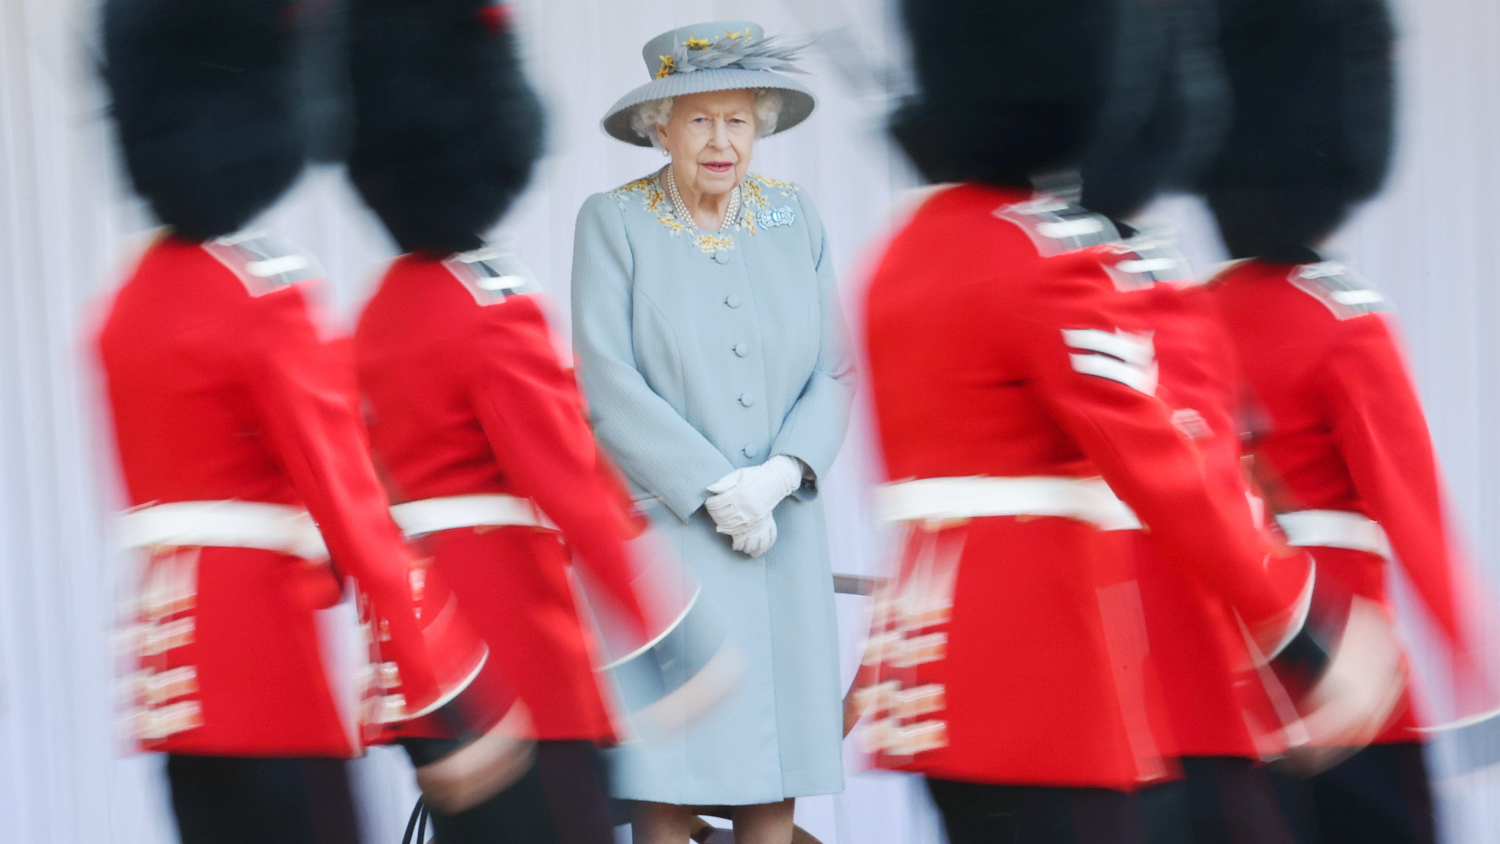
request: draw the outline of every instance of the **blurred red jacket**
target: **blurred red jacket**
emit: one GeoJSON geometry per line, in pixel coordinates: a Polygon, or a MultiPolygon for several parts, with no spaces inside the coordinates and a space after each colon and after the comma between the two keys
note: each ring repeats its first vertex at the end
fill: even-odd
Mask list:
{"type": "Polygon", "coordinates": [[[366,398],[374,448],[396,502],[444,502],[459,496],[510,496],[546,519],[547,524],[470,525],[429,533],[416,544],[448,582],[532,713],[538,739],[613,739],[614,726],[600,686],[596,649],[571,582],[571,551],[633,627],[642,632],[646,623],[632,586],[635,573],[623,540],[631,531],[628,495],[597,449],[573,376],[561,363],[537,296],[510,286],[481,260],[439,259],[407,254],[393,262],[362,314],[354,337],[360,386],[366,398]]]}
{"type": "MultiPolygon", "coordinates": [[[[1445,495],[1425,417],[1395,336],[1385,299],[1338,264],[1283,265],[1252,260],[1235,263],[1211,281],[1209,290],[1220,306],[1228,333],[1239,354],[1249,394],[1245,425],[1255,459],[1256,474],[1291,543],[1314,546],[1320,574],[1339,578],[1356,593],[1377,601],[1393,614],[1388,564],[1394,555],[1449,643],[1465,650],[1461,570],[1445,505],[1445,495]]],[[[1420,741],[1409,693],[1380,742],[1420,741]]]]}
{"type": "Polygon", "coordinates": [[[1136,584],[1130,532],[1112,518],[1056,517],[1055,500],[1099,487],[1077,482],[1100,476],[1146,525],[1163,560],[1223,596],[1266,647],[1289,634],[1311,567],[1301,554],[1269,560],[1242,498],[1208,481],[1200,452],[1172,426],[1170,409],[1154,395],[1157,370],[1149,320],[1111,277],[1108,220],[1073,212],[1055,198],[968,183],[933,193],[890,240],[873,276],[866,302],[866,348],[889,485],[881,491],[888,517],[905,522],[907,537],[898,586],[877,610],[876,648],[889,668],[874,689],[877,763],[952,779],[990,783],[1129,788],[1168,774],[1149,696],[1148,651],[1136,584]]]}
{"type": "MultiPolygon", "coordinates": [[[[1137,533],[1137,573],[1153,660],[1162,684],[1176,751],[1182,756],[1228,756],[1252,759],[1268,758],[1286,748],[1282,723],[1229,604],[1198,579],[1186,577],[1159,557],[1149,536],[1137,533]]],[[[1242,518],[1265,526],[1243,470],[1237,411],[1241,391],[1237,358],[1210,292],[1192,277],[1186,262],[1169,246],[1152,243],[1148,235],[1129,241],[1118,251],[1115,266],[1146,266],[1149,273],[1135,295],[1150,325],[1159,369],[1156,395],[1166,404],[1179,431],[1199,448],[1208,480],[1245,501],[1242,518]]],[[[1117,281],[1128,274],[1116,271],[1117,281]]]]}
{"type": "Polygon", "coordinates": [[[122,518],[122,529],[151,554],[140,589],[133,637],[139,669],[130,675],[131,725],[145,748],[179,753],[242,756],[353,756],[361,750],[361,728],[434,710],[466,688],[485,659],[485,647],[456,617],[422,610],[444,604],[439,583],[421,578],[388,512],[388,504],[371,464],[355,397],[347,346],[322,337],[315,312],[316,265],[311,259],[256,236],[192,243],[166,236],[153,243],[114,298],[98,340],[122,472],[134,510],[122,518]],[[359,709],[341,705],[346,678],[328,656],[315,612],[339,600],[344,575],[357,580],[373,659],[359,709]],[[305,527],[297,544],[275,539],[305,527]],[[325,545],[332,565],[313,547],[325,545]]]}

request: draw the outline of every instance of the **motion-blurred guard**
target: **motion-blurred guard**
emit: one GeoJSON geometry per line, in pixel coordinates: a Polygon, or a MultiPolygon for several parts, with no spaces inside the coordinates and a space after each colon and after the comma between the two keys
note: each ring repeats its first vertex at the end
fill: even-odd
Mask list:
{"type": "MultiPolygon", "coordinates": [[[[125,544],[148,552],[133,640],[139,668],[130,675],[131,727],[142,748],[165,753],[178,829],[184,842],[353,842],[358,835],[342,760],[361,753],[368,729],[426,713],[441,712],[458,728],[484,730],[498,721],[509,701],[479,696],[473,680],[488,652],[452,609],[439,581],[412,565],[370,462],[344,346],[330,342],[317,317],[317,266],[311,258],[243,228],[286,190],[304,166],[305,144],[288,64],[294,3],[275,0],[222,3],[116,0],[105,5],[106,75],[124,161],[134,185],[167,227],[148,248],[112,301],[98,340],[123,476],[132,506],[119,525],[125,544]],[[357,580],[368,646],[375,657],[359,708],[340,706],[345,678],[325,652],[316,612],[339,601],[346,576],[357,580]]],[[[496,733],[464,753],[488,752],[502,781],[523,746],[496,733]]]]}
{"type": "MultiPolygon", "coordinates": [[[[921,93],[896,115],[894,133],[920,169],[934,181],[961,181],[930,194],[889,242],[869,289],[866,319],[872,384],[890,483],[879,492],[886,519],[904,523],[907,537],[896,587],[878,609],[871,653],[879,666],[870,734],[881,765],[924,773],[953,841],[1135,841],[1143,834],[1129,790],[1169,775],[1144,677],[1149,668],[1128,538],[1119,532],[1146,524],[1163,560],[1225,597],[1260,654],[1288,681],[1316,719],[1334,714],[1320,678],[1340,672],[1326,652],[1342,631],[1337,603],[1316,588],[1308,557],[1268,554],[1238,491],[1208,481],[1198,450],[1179,433],[1155,392],[1159,375],[1150,323],[1112,275],[1122,269],[1110,221],[1031,187],[1031,179],[1078,165],[1095,133],[1104,138],[1119,107],[1107,90],[1122,4],[1100,0],[1046,4],[959,1],[903,4],[921,93]]],[[[1356,715],[1329,726],[1354,738],[1369,721],[1356,715]]],[[[1382,637],[1379,620],[1357,606],[1348,617],[1382,637]]]]}
{"type": "MultiPolygon", "coordinates": [[[[1217,47],[1215,0],[1168,0],[1123,5],[1130,47],[1111,72],[1114,96],[1125,101],[1110,111],[1110,129],[1095,140],[1083,161],[1080,204],[1107,217],[1120,236],[1105,267],[1148,324],[1157,367],[1156,395],[1169,408],[1173,423],[1201,454],[1206,480],[1247,503],[1243,515],[1265,528],[1263,509],[1253,498],[1243,469],[1237,410],[1240,399],[1239,367],[1213,297],[1174,245],[1171,228],[1140,215],[1157,190],[1191,190],[1216,155],[1230,122],[1229,85],[1217,47]]],[[[1135,530],[1135,572],[1154,674],[1161,682],[1170,745],[1183,778],[1136,792],[1150,841],[1290,844],[1291,834],[1281,814],[1264,761],[1286,750],[1289,734],[1283,722],[1286,695],[1276,682],[1257,668],[1234,613],[1222,596],[1159,555],[1155,538],[1135,530]]]]}
{"type": "MultiPolygon", "coordinates": [[[[1225,5],[1223,45],[1236,105],[1231,135],[1204,186],[1227,248],[1237,261],[1210,284],[1241,360],[1250,404],[1244,424],[1258,476],[1289,543],[1313,549],[1321,576],[1337,579],[1393,614],[1391,564],[1399,562],[1453,655],[1456,685],[1443,693],[1471,712],[1487,698],[1473,673],[1475,592],[1457,550],[1430,435],[1383,296],[1342,265],[1322,258],[1315,250],[1341,225],[1353,208],[1376,193],[1387,171],[1393,123],[1393,27],[1384,0],[1238,0],[1225,5]]],[[[1288,812],[1304,842],[1431,842],[1435,833],[1421,734],[1414,729],[1423,719],[1408,693],[1376,744],[1310,781],[1282,780],[1288,812]]]]}
{"type": "MultiPolygon", "coordinates": [[[[645,616],[634,591],[639,572],[623,540],[632,530],[624,484],[610,474],[595,446],[572,375],[561,364],[535,285],[520,265],[482,240],[523,188],[541,151],[544,114],[521,69],[507,6],[480,0],[355,0],[352,58],[356,129],[348,164],[351,180],[405,253],[390,266],[360,318],[354,341],[361,385],[370,415],[372,442],[392,493],[396,518],[454,590],[532,713],[538,765],[511,789],[461,812],[439,807],[432,818],[443,842],[610,842],[613,824],[597,746],[617,737],[593,661],[599,650],[575,601],[569,549],[622,617],[644,638],[645,616]]],[[[450,743],[440,725],[417,724],[395,733],[418,764],[450,743]]]]}

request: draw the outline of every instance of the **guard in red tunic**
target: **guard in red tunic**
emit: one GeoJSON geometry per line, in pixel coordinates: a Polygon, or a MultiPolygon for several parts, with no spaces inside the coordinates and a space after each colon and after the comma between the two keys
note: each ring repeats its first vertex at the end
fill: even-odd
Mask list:
{"type": "MultiPolygon", "coordinates": [[[[1315,252],[1356,206],[1376,193],[1387,170],[1393,119],[1393,29],[1382,0],[1344,0],[1317,6],[1283,0],[1232,6],[1224,21],[1224,45],[1235,101],[1234,131],[1204,187],[1226,245],[1237,262],[1219,274],[1210,285],[1242,363],[1248,404],[1244,425],[1255,459],[1255,469],[1288,542],[1313,549],[1321,577],[1335,578],[1392,614],[1391,563],[1399,563],[1451,650],[1461,679],[1475,650],[1469,634],[1472,588],[1460,559],[1429,432],[1383,297],[1347,269],[1315,252]]],[[[1375,744],[1308,782],[1283,782],[1288,811],[1303,842],[1429,842],[1434,840],[1433,815],[1418,725],[1423,717],[1408,693],[1375,744]]]]}
{"type": "MultiPolygon", "coordinates": [[[[396,518],[453,588],[531,711],[538,745],[538,769],[489,805],[453,817],[436,815],[438,835],[459,841],[472,840],[457,830],[504,829],[529,841],[608,841],[612,826],[595,746],[615,740],[615,726],[601,687],[600,651],[586,631],[570,569],[571,551],[644,628],[632,588],[632,566],[625,550],[629,499],[600,462],[573,379],[561,365],[537,295],[502,259],[472,251],[454,255],[410,254],[396,260],[362,315],[356,339],[361,387],[366,395],[375,450],[388,474],[396,518]]],[[[404,741],[416,760],[434,742],[404,741]]]]}
{"type": "MultiPolygon", "coordinates": [[[[1185,828],[1193,841],[1289,842],[1291,838],[1262,760],[1280,755],[1288,747],[1285,720],[1291,708],[1283,690],[1256,666],[1231,606],[1218,594],[1161,558],[1150,535],[1135,531],[1136,575],[1153,665],[1163,688],[1167,721],[1183,780],[1143,792],[1139,801],[1149,829],[1185,828]]],[[[1264,526],[1263,508],[1251,492],[1244,473],[1236,410],[1240,399],[1238,362],[1212,297],[1167,238],[1142,231],[1127,238],[1115,249],[1111,277],[1136,298],[1150,327],[1158,368],[1157,396],[1169,408],[1174,426],[1199,449],[1207,480],[1245,501],[1244,518],[1264,526]]]]}
{"type": "MultiPolygon", "coordinates": [[[[129,510],[118,525],[124,544],[147,553],[131,640],[138,668],[129,676],[130,728],[144,749],[165,752],[179,832],[185,843],[355,841],[357,832],[342,761],[361,752],[368,728],[429,713],[440,713],[458,729],[486,731],[508,709],[509,699],[481,696],[474,681],[488,650],[449,604],[451,595],[407,553],[368,457],[346,344],[331,343],[318,318],[317,266],[311,258],[243,227],[290,186],[305,158],[289,67],[291,3],[270,0],[232,5],[119,0],[105,6],[106,73],[121,148],[133,183],[166,226],[113,297],[97,340],[129,510]],[[338,602],[347,577],[356,582],[372,663],[359,689],[334,658],[317,612],[338,602]]],[[[521,745],[497,734],[464,751],[463,764],[482,751],[502,765],[487,769],[503,782],[521,745]]]]}
{"type": "MultiPolygon", "coordinates": [[[[1130,10],[1136,24],[1158,37],[1137,39],[1132,49],[1145,58],[1156,46],[1158,59],[1117,66],[1115,88],[1140,110],[1136,132],[1116,131],[1092,146],[1081,167],[1083,206],[1109,216],[1122,237],[1106,267],[1117,287],[1131,295],[1149,324],[1157,365],[1157,396],[1170,410],[1174,426],[1199,449],[1207,480],[1246,502],[1245,517],[1263,526],[1262,509],[1249,490],[1243,468],[1236,410],[1240,399],[1238,364],[1212,298],[1177,249],[1167,228],[1131,222],[1159,188],[1189,190],[1216,152],[1228,125],[1228,84],[1216,46],[1218,21],[1209,0],[1172,0],[1130,10]]],[[[1136,798],[1152,840],[1281,844],[1292,840],[1262,760],[1278,755],[1288,746],[1283,717],[1295,717],[1283,691],[1255,663],[1232,609],[1222,597],[1159,557],[1152,537],[1135,531],[1136,573],[1152,664],[1163,688],[1166,720],[1183,779],[1141,790],[1136,798]]]]}
{"type": "MultiPolygon", "coordinates": [[[[348,168],[355,186],[405,253],[390,266],[359,319],[354,347],[376,455],[385,472],[396,519],[454,590],[532,713],[539,764],[508,791],[462,813],[436,812],[436,832],[442,842],[611,842],[613,824],[597,746],[617,739],[614,719],[600,682],[601,653],[577,598],[571,561],[575,554],[583,574],[644,641],[646,618],[635,592],[639,572],[624,539],[635,532],[627,494],[597,450],[572,374],[563,366],[537,290],[524,268],[482,241],[522,189],[541,150],[542,112],[522,73],[504,7],[479,0],[357,0],[352,60],[357,125],[348,168]]],[[[416,762],[446,745],[442,731],[419,725],[400,740],[416,762]]]]}
{"type": "MultiPolygon", "coordinates": [[[[1327,653],[1317,641],[1340,628],[1315,590],[1308,557],[1268,551],[1241,495],[1209,481],[1199,451],[1174,427],[1168,407],[1155,396],[1158,368],[1149,319],[1111,275],[1118,268],[1110,220],[1031,188],[1031,177],[1075,166],[1108,109],[1105,58],[1114,54],[1122,5],[1104,0],[1046,4],[958,1],[903,4],[921,93],[896,115],[894,133],[917,165],[933,181],[960,181],[928,196],[886,245],[868,291],[865,316],[869,368],[888,476],[877,500],[885,518],[904,525],[905,539],[896,585],[877,607],[871,654],[878,668],[868,735],[880,765],[925,773],[952,841],[1130,841],[1143,834],[1128,790],[1169,775],[1147,690],[1148,648],[1134,579],[1130,529],[1146,524],[1163,560],[1225,598],[1261,655],[1317,702],[1327,653]]],[[[1370,614],[1356,606],[1348,618],[1366,624],[1370,614]]]]}

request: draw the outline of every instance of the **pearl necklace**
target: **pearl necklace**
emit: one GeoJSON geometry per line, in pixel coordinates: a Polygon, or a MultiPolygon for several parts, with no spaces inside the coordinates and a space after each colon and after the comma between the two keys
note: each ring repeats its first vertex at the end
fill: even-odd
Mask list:
{"type": "MultiPolygon", "coordinates": [[[[678,190],[672,165],[668,164],[666,168],[666,185],[675,213],[685,224],[690,226],[696,231],[701,231],[697,225],[694,218],[689,211],[678,190]]],[[[737,185],[731,192],[724,216],[719,227],[720,231],[732,221],[737,219],[741,203],[741,191],[737,185]]]]}

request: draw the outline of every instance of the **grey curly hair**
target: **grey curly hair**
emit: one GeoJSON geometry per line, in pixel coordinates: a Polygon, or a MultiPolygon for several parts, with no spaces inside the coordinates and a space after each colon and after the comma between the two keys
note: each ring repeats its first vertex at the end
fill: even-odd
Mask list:
{"type": "MultiPolygon", "coordinates": [[[[656,127],[667,125],[671,118],[674,102],[671,97],[643,102],[635,108],[630,118],[630,126],[637,134],[646,139],[657,149],[663,149],[656,127]]],[[[755,136],[759,138],[772,134],[775,130],[783,102],[781,94],[776,89],[755,89],[754,94],[755,136]]]]}

